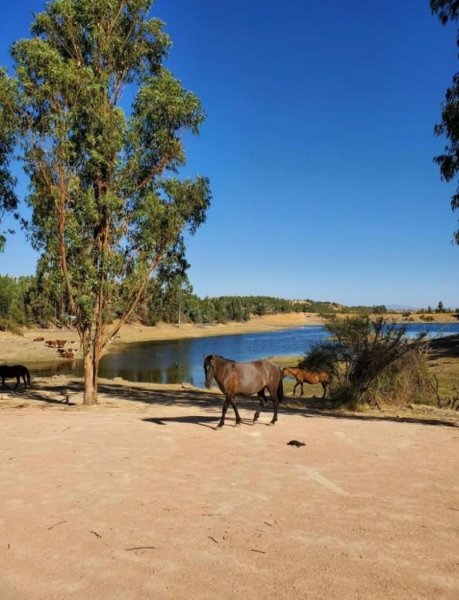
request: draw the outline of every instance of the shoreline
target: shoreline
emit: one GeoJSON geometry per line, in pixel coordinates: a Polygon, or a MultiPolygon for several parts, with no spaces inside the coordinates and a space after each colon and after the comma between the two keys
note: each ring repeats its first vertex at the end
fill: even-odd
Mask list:
{"type": "MultiPolygon", "coordinates": [[[[287,313],[254,317],[248,322],[232,322],[220,324],[198,325],[187,323],[180,326],[161,323],[155,326],[146,326],[134,323],[125,325],[107,349],[106,354],[112,354],[120,351],[130,344],[154,341],[160,341],[230,335],[237,335],[280,330],[309,325],[323,325],[323,320],[313,313],[287,313]]],[[[43,341],[57,339],[66,340],[67,345],[72,344],[76,351],[79,347],[78,333],[74,330],[65,330],[57,328],[40,329],[32,328],[23,331],[23,335],[19,335],[8,332],[0,332],[0,363],[4,362],[10,364],[22,362],[31,365],[59,364],[64,362],[55,349],[46,347],[43,341]],[[41,341],[33,341],[38,338],[45,338],[41,341]]],[[[82,358],[80,350],[73,360],[82,358]]]]}
{"type": "MultiPolygon", "coordinates": [[[[202,325],[186,323],[179,326],[161,323],[155,326],[146,326],[134,323],[125,325],[106,351],[107,354],[119,352],[129,345],[135,343],[231,335],[237,335],[275,331],[305,326],[319,326],[324,324],[325,320],[316,313],[280,313],[261,316],[254,316],[249,321],[202,325]]],[[[49,348],[44,345],[44,340],[55,339],[67,340],[67,347],[70,343],[76,351],[75,359],[81,359],[78,336],[76,330],[65,330],[57,328],[40,329],[36,328],[24,329],[22,336],[8,332],[0,332],[0,363],[24,363],[33,365],[56,364],[63,363],[65,359],[62,359],[54,348],[49,348]],[[41,341],[33,341],[38,338],[45,338],[41,341]]],[[[457,323],[452,321],[450,315],[440,314],[433,314],[433,323],[457,323]]],[[[396,318],[404,324],[415,323],[427,323],[420,318],[407,323],[400,319],[401,315],[393,314],[388,314],[387,318],[396,318]]]]}

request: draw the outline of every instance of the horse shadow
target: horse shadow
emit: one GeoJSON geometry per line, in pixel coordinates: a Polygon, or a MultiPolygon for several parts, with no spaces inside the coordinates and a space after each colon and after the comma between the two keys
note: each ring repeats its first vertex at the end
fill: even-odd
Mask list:
{"type": "Polygon", "coordinates": [[[214,429],[217,427],[213,427],[208,423],[215,423],[219,421],[219,416],[211,417],[213,416],[195,415],[183,415],[185,416],[157,417],[151,417],[142,419],[142,421],[155,424],[157,425],[164,426],[170,423],[177,423],[192,424],[201,426],[212,429],[214,429]]]}

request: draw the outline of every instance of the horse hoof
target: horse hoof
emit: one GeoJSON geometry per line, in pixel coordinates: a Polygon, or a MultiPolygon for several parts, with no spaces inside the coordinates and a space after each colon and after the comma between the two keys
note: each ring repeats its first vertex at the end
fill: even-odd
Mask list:
{"type": "Polygon", "coordinates": [[[240,420],[238,421],[236,421],[235,426],[241,425],[242,421],[240,420]]]}

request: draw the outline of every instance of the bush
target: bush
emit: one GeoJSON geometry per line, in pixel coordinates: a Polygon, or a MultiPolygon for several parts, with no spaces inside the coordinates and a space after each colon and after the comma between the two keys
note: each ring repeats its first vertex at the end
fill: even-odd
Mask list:
{"type": "Polygon", "coordinates": [[[427,347],[423,345],[411,349],[407,353],[384,369],[375,379],[369,387],[364,398],[366,403],[378,406],[383,405],[406,406],[410,404],[430,404],[432,399],[432,381],[427,362],[427,347]]]}
{"type": "Polygon", "coordinates": [[[23,334],[19,326],[15,323],[9,320],[2,317],[0,317],[0,331],[9,332],[14,334],[15,335],[22,336],[23,338],[23,334]]]}
{"type": "Polygon", "coordinates": [[[410,342],[405,336],[406,328],[381,318],[371,321],[368,316],[348,318],[343,320],[332,319],[325,325],[330,334],[330,338],[312,348],[299,365],[311,370],[326,370],[332,379],[331,396],[339,404],[354,408],[363,403],[377,404],[381,402],[402,404],[412,402],[417,398],[423,401],[429,387],[424,345],[419,337],[418,343],[410,342]]]}

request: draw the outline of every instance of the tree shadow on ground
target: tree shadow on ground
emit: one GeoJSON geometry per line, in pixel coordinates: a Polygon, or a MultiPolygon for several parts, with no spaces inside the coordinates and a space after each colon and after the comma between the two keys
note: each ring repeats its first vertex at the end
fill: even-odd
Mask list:
{"type": "Polygon", "coordinates": [[[382,412],[364,413],[351,412],[339,409],[328,403],[323,407],[320,399],[315,402],[305,401],[305,409],[297,414],[306,417],[313,417],[315,416],[349,420],[372,421],[382,421],[400,423],[405,423],[449,427],[459,427],[459,419],[455,419],[447,420],[443,418],[434,418],[426,416],[418,415],[412,417],[405,415],[389,415],[382,412]]]}
{"type": "MultiPolygon", "coordinates": [[[[133,385],[120,385],[104,381],[99,384],[99,393],[102,406],[116,406],[118,401],[140,403],[150,406],[164,406],[164,414],[157,417],[150,417],[143,420],[159,425],[164,425],[171,422],[196,424],[202,426],[211,427],[211,422],[220,420],[223,397],[221,393],[194,388],[190,389],[159,390],[133,385]],[[168,415],[167,406],[200,409],[204,414],[168,415]]],[[[279,418],[281,423],[283,415],[296,415],[308,418],[326,418],[367,421],[382,421],[451,427],[459,427],[459,419],[451,418],[451,420],[420,415],[390,415],[382,413],[360,413],[350,412],[339,409],[329,401],[314,397],[304,398],[294,398],[287,395],[279,407],[279,418]]],[[[71,407],[81,404],[71,400],[77,394],[81,396],[83,389],[82,380],[73,379],[64,385],[48,385],[36,382],[33,388],[25,390],[21,393],[16,390],[13,397],[17,400],[48,403],[65,407],[71,407]]],[[[239,408],[255,412],[258,406],[258,397],[238,397],[237,404],[239,408]]],[[[269,401],[260,416],[262,424],[272,413],[272,405],[269,401]]],[[[231,407],[226,418],[229,424],[234,421],[231,407]]],[[[252,424],[251,418],[242,420],[244,425],[252,424]]]]}
{"type": "Polygon", "coordinates": [[[431,359],[450,358],[459,358],[459,335],[453,335],[440,338],[434,339],[429,342],[429,354],[431,359]]]}
{"type": "Polygon", "coordinates": [[[26,389],[10,389],[2,390],[2,393],[10,400],[25,401],[23,400],[43,402],[49,404],[71,406],[75,406],[78,404],[69,400],[72,393],[77,393],[83,388],[76,383],[71,385],[59,386],[50,386],[35,384],[33,386],[26,389]]]}

